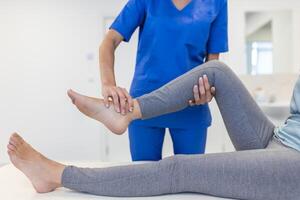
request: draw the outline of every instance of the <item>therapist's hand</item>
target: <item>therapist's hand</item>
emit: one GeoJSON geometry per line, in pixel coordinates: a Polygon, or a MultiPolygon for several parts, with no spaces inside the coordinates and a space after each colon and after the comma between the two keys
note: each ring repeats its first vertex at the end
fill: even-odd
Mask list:
{"type": "Polygon", "coordinates": [[[132,112],[133,110],[133,100],[126,89],[113,85],[103,85],[102,88],[102,94],[104,98],[104,102],[106,107],[109,107],[111,102],[112,103],[116,112],[123,114],[121,115],[125,115],[129,112],[132,112]]]}
{"type": "Polygon", "coordinates": [[[209,83],[208,78],[205,74],[204,76],[199,78],[198,85],[196,85],[193,87],[194,99],[189,101],[190,106],[198,105],[202,105],[210,102],[214,96],[215,94],[215,87],[211,87],[211,86],[209,83]]]}

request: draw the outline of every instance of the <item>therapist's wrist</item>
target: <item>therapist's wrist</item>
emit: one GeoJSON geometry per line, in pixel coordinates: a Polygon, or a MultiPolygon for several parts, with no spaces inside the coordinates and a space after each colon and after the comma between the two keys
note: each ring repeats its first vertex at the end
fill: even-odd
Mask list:
{"type": "Polygon", "coordinates": [[[116,82],[114,81],[108,81],[106,80],[101,82],[102,86],[103,87],[112,86],[116,86],[116,82]]]}
{"type": "Polygon", "coordinates": [[[206,58],[206,62],[213,60],[219,60],[220,54],[208,54],[206,58]]]}

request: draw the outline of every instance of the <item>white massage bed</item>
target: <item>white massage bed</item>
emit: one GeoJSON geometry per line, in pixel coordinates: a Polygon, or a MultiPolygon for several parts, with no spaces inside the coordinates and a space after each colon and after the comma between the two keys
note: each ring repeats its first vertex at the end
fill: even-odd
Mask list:
{"type": "MultiPolygon", "coordinates": [[[[50,193],[44,194],[37,194],[34,190],[27,178],[18,170],[14,166],[10,165],[6,165],[1,167],[0,168],[0,200],[95,200],[109,200],[128,199],[130,198],[125,198],[107,197],[84,194],[68,190],[69,189],[62,188],[50,193]]],[[[168,195],[152,197],[147,197],[131,198],[129,199],[138,200],[146,199],[149,200],[211,200],[225,200],[224,198],[220,198],[203,195],[197,194],[177,194],[175,195],[168,195]]],[[[100,167],[118,165],[100,162],[80,163],[76,163],[72,162],[67,164],[73,164],[77,166],[87,167],[100,167]]]]}

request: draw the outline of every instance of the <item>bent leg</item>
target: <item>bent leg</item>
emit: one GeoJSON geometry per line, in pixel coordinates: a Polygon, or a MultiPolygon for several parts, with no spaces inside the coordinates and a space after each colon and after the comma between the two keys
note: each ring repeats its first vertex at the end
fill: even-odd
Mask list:
{"type": "Polygon", "coordinates": [[[198,78],[206,74],[210,82],[216,89],[216,93],[215,97],[230,137],[234,145],[237,150],[244,150],[265,148],[273,134],[274,126],[263,113],[237,76],[233,73],[231,69],[224,64],[218,61],[210,61],[188,72],[155,91],[140,97],[134,100],[135,106],[134,112],[123,116],[117,113],[113,112],[113,109],[107,109],[104,105],[102,100],[81,95],[72,91],[68,92],[73,102],[81,112],[88,116],[101,122],[113,132],[117,134],[124,133],[129,123],[134,119],[142,118],[145,119],[172,112],[176,112],[189,106],[188,101],[193,99],[193,86],[198,84],[198,78]]]}
{"type": "Polygon", "coordinates": [[[293,150],[284,147],[276,150],[254,150],[226,153],[182,156],[184,155],[170,157],[154,163],[124,166],[99,169],[79,168],[70,166],[65,169],[62,176],[62,186],[79,191],[98,195],[130,197],[143,196],[148,196],[186,192],[192,192],[212,195],[222,197],[241,199],[256,200],[295,199],[299,197],[300,193],[300,181],[299,177],[300,171],[300,158],[299,153],[293,150]]]}
{"type": "Polygon", "coordinates": [[[252,149],[265,148],[273,134],[274,126],[263,113],[242,83],[232,70],[224,64],[218,61],[210,61],[188,72],[158,89],[150,93],[137,98],[138,103],[139,102],[143,120],[146,119],[167,113],[174,112],[181,110],[189,106],[188,101],[193,98],[193,86],[198,84],[198,79],[205,74],[208,76],[210,84],[216,88],[216,93],[215,97],[231,140],[237,150],[247,150],[252,149]]]}

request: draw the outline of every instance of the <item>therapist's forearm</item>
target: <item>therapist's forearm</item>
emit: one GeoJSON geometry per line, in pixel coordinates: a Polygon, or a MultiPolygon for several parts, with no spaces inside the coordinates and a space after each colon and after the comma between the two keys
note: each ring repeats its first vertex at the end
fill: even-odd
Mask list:
{"type": "Polygon", "coordinates": [[[104,39],[100,47],[99,52],[99,59],[100,69],[102,88],[102,94],[104,98],[104,103],[108,108],[110,104],[109,101],[112,101],[116,111],[124,115],[128,112],[127,111],[131,112],[133,109],[133,101],[127,90],[116,85],[115,75],[114,71],[115,51],[119,45],[124,39],[121,34],[114,30],[109,30],[104,39]]]}
{"type": "Polygon", "coordinates": [[[115,54],[114,56],[115,50],[116,48],[114,44],[111,40],[106,38],[107,39],[104,39],[99,49],[99,58],[100,74],[102,85],[116,85],[114,70],[114,66],[115,54]]]}

